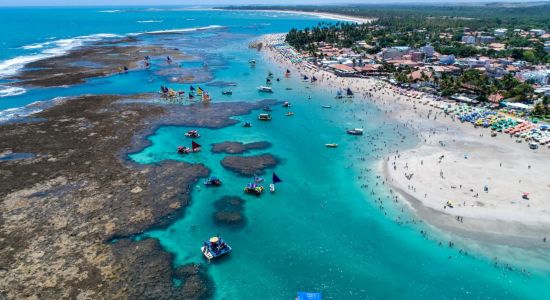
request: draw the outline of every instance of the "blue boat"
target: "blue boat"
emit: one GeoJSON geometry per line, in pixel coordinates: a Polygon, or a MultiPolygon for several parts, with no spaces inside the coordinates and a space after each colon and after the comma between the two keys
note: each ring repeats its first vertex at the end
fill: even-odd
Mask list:
{"type": "Polygon", "coordinates": [[[230,253],[232,249],[219,235],[210,238],[209,240],[204,242],[203,246],[201,247],[201,251],[205,257],[209,260],[217,258],[230,253]]]}
{"type": "Polygon", "coordinates": [[[322,300],[322,296],[321,293],[311,292],[298,292],[296,299],[297,300],[322,300]]]}

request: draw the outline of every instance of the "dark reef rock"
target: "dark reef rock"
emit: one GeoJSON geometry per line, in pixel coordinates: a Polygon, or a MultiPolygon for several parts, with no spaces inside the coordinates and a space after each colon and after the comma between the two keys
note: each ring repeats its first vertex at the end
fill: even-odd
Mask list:
{"type": "Polygon", "coordinates": [[[129,299],[206,299],[211,297],[213,285],[210,279],[206,274],[205,268],[201,265],[190,264],[173,269],[173,256],[162,249],[157,239],[147,239],[139,241],[134,241],[127,239],[123,239],[113,243],[112,247],[116,262],[122,266],[127,266],[124,274],[128,282],[137,284],[131,284],[127,286],[126,295],[129,299]],[[176,279],[181,281],[181,285],[175,286],[172,279],[176,279]]]}
{"type": "Polygon", "coordinates": [[[128,161],[127,151],[137,151],[147,146],[148,141],[145,137],[161,125],[181,125],[217,128],[234,124],[233,115],[246,114],[265,105],[266,101],[255,103],[215,103],[208,105],[157,105],[151,95],[110,96],[106,95],[87,95],[67,100],[32,116],[36,120],[29,123],[19,122],[0,125],[0,153],[31,153],[35,156],[19,160],[1,161],[0,175],[0,298],[15,299],[27,298],[56,299],[63,295],[67,298],[121,299],[191,299],[200,298],[208,294],[202,287],[203,271],[190,275],[187,279],[180,276],[183,283],[181,289],[168,288],[174,275],[168,254],[144,241],[107,242],[114,238],[122,238],[138,234],[152,227],[167,225],[183,212],[190,199],[187,187],[194,184],[196,178],[208,176],[209,170],[203,165],[172,161],[165,161],[158,164],[142,165],[128,161]],[[152,274],[142,270],[151,269],[152,274]]]}
{"type": "Polygon", "coordinates": [[[223,167],[237,173],[242,176],[248,177],[252,176],[256,174],[260,175],[265,173],[265,168],[272,168],[276,166],[279,160],[274,156],[270,154],[261,154],[263,155],[249,156],[244,157],[242,156],[229,156],[224,158],[221,162],[223,167]]]}
{"type": "Polygon", "coordinates": [[[231,142],[227,141],[225,142],[212,144],[212,149],[210,150],[214,153],[238,154],[243,154],[241,153],[247,152],[251,150],[262,150],[271,147],[271,143],[265,141],[249,143],[245,144],[241,142],[231,142]]]}
{"type": "Polygon", "coordinates": [[[82,83],[89,78],[105,76],[121,72],[124,66],[130,69],[134,69],[142,66],[143,57],[146,55],[163,57],[170,56],[175,59],[188,57],[173,49],[169,49],[164,47],[138,44],[136,38],[131,37],[108,41],[98,42],[88,46],[75,48],[71,50],[66,54],[59,56],[48,58],[27,64],[24,69],[10,79],[19,80],[15,84],[47,87],[72,85],[82,83]]]}
{"type": "Polygon", "coordinates": [[[242,225],[246,222],[245,218],[242,212],[244,208],[244,200],[237,196],[225,196],[215,202],[214,205],[217,211],[213,214],[213,218],[215,223],[221,225],[227,225],[231,226],[242,225]]]}

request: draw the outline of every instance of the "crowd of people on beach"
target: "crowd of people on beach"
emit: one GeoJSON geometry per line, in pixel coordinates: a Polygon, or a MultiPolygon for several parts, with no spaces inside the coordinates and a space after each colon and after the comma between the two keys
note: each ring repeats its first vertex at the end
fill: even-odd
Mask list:
{"type": "MultiPolygon", "coordinates": [[[[400,119],[401,123],[378,121],[379,128],[375,131],[369,131],[366,143],[370,146],[367,153],[362,143],[357,143],[355,147],[356,157],[349,157],[356,160],[349,167],[360,165],[358,179],[361,183],[360,188],[367,190],[374,200],[375,204],[384,215],[395,215],[395,222],[400,226],[424,224],[424,221],[408,211],[410,206],[405,202],[399,201],[400,197],[416,193],[416,187],[413,182],[407,186],[407,191],[397,190],[394,185],[392,177],[377,175],[373,183],[372,167],[368,164],[375,160],[381,161],[390,166],[395,172],[399,172],[410,181],[415,173],[407,171],[408,167],[406,163],[401,170],[397,163],[401,157],[400,149],[408,142],[422,141],[424,144],[445,147],[450,141],[442,141],[440,134],[456,130],[448,124],[459,123],[454,115],[447,114],[439,107],[430,106],[419,109],[422,104],[435,99],[430,96],[419,93],[412,94],[400,88],[383,81],[371,79],[361,79],[341,77],[327,71],[304,66],[296,54],[285,47],[280,47],[282,40],[280,36],[267,37],[264,43],[268,58],[280,65],[294,70],[296,74],[301,74],[317,78],[317,84],[328,89],[335,95],[344,87],[352,89],[356,97],[370,100],[373,105],[363,103],[359,104],[351,99],[342,98],[342,102],[351,104],[347,112],[353,122],[360,124],[375,117],[381,113],[386,117],[400,119]],[[404,108],[415,117],[406,116],[395,112],[404,108]],[[429,122],[444,118],[446,123],[429,122]],[[423,119],[427,122],[417,122],[423,119]],[[388,135],[389,130],[393,135],[388,135]],[[408,106],[404,107],[405,102],[408,106]]],[[[447,215],[459,225],[469,221],[462,216],[451,213],[447,215]]],[[[500,261],[495,256],[495,266],[502,267],[508,270],[515,270],[508,264],[500,261]]],[[[427,239],[435,239],[435,237],[430,237],[427,230],[421,227],[420,234],[427,239]]],[[[457,254],[467,256],[468,251],[457,247],[457,254]]],[[[471,187],[470,192],[474,199],[480,194],[471,187]]],[[[443,204],[443,209],[451,208],[454,204],[448,202],[443,204]]],[[[456,248],[453,240],[446,242],[448,247],[456,248]]],[[[444,155],[438,158],[440,163],[445,159],[444,155]]],[[[423,193],[423,198],[429,198],[429,193],[423,193]]],[[[445,174],[441,168],[440,176],[444,178],[445,174]]],[[[423,166],[427,162],[421,161],[419,165],[423,166]]],[[[487,192],[489,187],[485,186],[483,191],[487,192]]],[[[466,202],[455,205],[466,206],[466,202]]],[[[518,270],[528,275],[526,270],[518,270]]],[[[438,241],[440,247],[445,243],[438,241]]],[[[463,189],[462,183],[459,189],[463,189]]]]}

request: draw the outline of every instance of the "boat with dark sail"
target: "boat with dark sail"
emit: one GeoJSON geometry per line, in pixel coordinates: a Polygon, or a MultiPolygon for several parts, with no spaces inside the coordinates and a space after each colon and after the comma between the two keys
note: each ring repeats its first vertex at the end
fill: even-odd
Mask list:
{"type": "Polygon", "coordinates": [[[275,192],[275,184],[278,183],[282,182],[282,181],[274,172],[272,175],[272,182],[269,186],[271,194],[275,192]]]}
{"type": "Polygon", "coordinates": [[[354,94],[350,88],[347,88],[346,94],[348,98],[350,98],[354,96],[354,94]]]}

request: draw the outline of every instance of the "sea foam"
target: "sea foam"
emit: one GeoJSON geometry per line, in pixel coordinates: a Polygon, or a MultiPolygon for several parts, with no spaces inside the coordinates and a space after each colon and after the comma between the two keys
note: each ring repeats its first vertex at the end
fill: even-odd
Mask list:
{"type": "Polygon", "coordinates": [[[44,59],[66,54],[71,49],[81,46],[86,43],[97,41],[107,38],[121,37],[119,35],[111,34],[95,34],[93,35],[89,35],[66,39],[63,39],[28,45],[22,47],[23,49],[30,50],[43,49],[40,53],[20,56],[0,62],[0,78],[11,76],[15,75],[23,66],[29,63],[44,59]]]}

